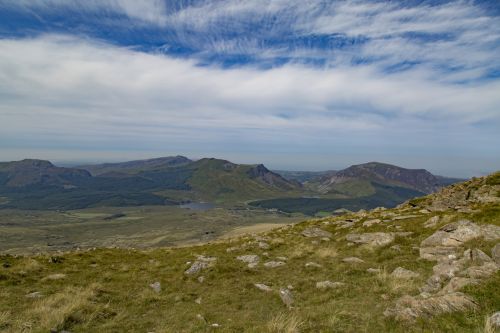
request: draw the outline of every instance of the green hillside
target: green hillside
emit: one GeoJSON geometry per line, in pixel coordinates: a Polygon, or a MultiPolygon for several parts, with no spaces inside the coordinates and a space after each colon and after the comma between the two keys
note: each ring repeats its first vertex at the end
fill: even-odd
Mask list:
{"type": "Polygon", "coordinates": [[[500,296],[497,289],[500,284],[500,183],[498,174],[449,187],[435,194],[405,204],[393,209],[381,209],[307,221],[261,234],[252,234],[198,246],[149,250],[119,249],[95,249],[27,256],[0,256],[0,331],[5,332],[146,332],[451,332],[495,332],[495,314],[500,308],[500,296]]]}

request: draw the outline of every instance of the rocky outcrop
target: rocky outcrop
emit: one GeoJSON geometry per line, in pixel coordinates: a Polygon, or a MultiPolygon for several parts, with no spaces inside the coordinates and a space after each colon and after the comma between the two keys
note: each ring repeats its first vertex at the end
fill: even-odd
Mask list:
{"type": "Polygon", "coordinates": [[[384,312],[384,316],[396,318],[396,320],[407,321],[413,321],[419,317],[428,318],[439,315],[459,311],[473,310],[478,308],[478,304],[470,297],[460,292],[455,292],[447,294],[424,298],[420,296],[404,296],[397,300],[395,306],[388,309],[384,312]]]}
{"type": "Polygon", "coordinates": [[[393,233],[376,232],[372,233],[352,234],[346,235],[346,241],[358,244],[363,244],[367,245],[371,247],[379,247],[387,245],[391,243],[395,240],[395,236],[393,233]]]}

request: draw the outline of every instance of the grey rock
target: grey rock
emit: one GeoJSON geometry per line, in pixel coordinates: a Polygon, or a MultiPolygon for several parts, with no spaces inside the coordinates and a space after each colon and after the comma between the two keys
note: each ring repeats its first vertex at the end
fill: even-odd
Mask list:
{"type": "Polygon", "coordinates": [[[466,269],[463,273],[464,276],[466,276],[479,279],[486,278],[496,273],[499,269],[496,263],[492,262],[490,263],[486,263],[480,266],[473,266],[466,269]]]}
{"type": "Polygon", "coordinates": [[[149,285],[156,293],[160,293],[161,291],[161,283],[159,282],[155,282],[149,285]]]}
{"type": "Polygon", "coordinates": [[[454,247],[461,246],[465,242],[475,239],[482,236],[483,234],[482,230],[479,226],[472,222],[467,220],[462,220],[457,222],[446,225],[427,238],[421,242],[421,247],[433,247],[437,246],[454,247]]]}
{"type": "Polygon", "coordinates": [[[341,260],[345,263],[364,263],[364,260],[361,259],[356,257],[347,257],[341,260]]]}
{"type": "Polygon", "coordinates": [[[322,238],[326,237],[327,238],[331,238],[332,236],[332,234],[331,233],[319,228],[315,227],[311,228],[308,228],[302,231],[302,235],[306,237],[315,237],[322,238]]]}
{"type": "Polygon", "coordinates": [[[256,283],[258,284],[254,284],[254,286],[258,289],[262,291],[268,292],[272,292],[272,288],[264,284],[256,283]]]}
{"type": "Polygon", "coordinates": [[[497,311],[497,312],[491,315],[488,319],[489,326],[493,328],[494,329],[499,329],[500,327],[500,311],[497,311]]]}
{"type": "Polygon", "coordinates": [[[381,272],[381,269],[375,268],[369,268],[368,267],[367,272],[370,273],[376,274],[381,272]]]}
{"type": "Polygon", "coordinates": [[[341,287],[345,286],[345,283],[339,282],[333,282],[327,280],[327,281],[316,282],[316,288],[321,289],[332,289],[341,287]]]}
{"type": "Polygon", "coordinates": [[[483,236],[486,241],[494,241],[500,239],[500,227],[495,225],[490,224],[486,224],[480,226],[483,236]]]}
{"type": "Polygon", "coordinates": [[[306,267],[321,268],[323,266],[319,264],[314,262],[308,262],[305,264],[305,268],[306,267]]]}
{"type": "Polygon", "coordinates": [[[500,265],[500,243],[498,243],[492,248],[491,252],[493,260],[498,264],[496,265],[500,265]]]}
{"type": "Polygon", "coordinates": [[[279,295],[283,303],[289,308],[291,308],[294,302],[293,294],[292,293],[289,289],[283,288],[282,287],[279,291],[279,295]]]}
{"type": "Polygon", "coordinates": [[[426,247],[420,248],[419,253],[420,251],[420,258],[432,261],[449,259],[450,256],[456,256],[457,254],[457,249],[456,247],[446,246],[436,246],[432,247],[426,247]]]}
{"type": "Polygon", "coordinates": [[[43,294],[40,292],[36,291],[36,292],[29,293],[25,295],[25,297],[30,298],[39,298],[43,297],[43,294]]]}
{"type": "Polygon", "coordinates": [[[427,228],[432,228],[436,226],[439,222],[440,221],[440,217],[438,216],[434,216],[430,218],[424,223],[424,227],[427,228]]]}
{"type": "Polygon", "coordinates": [[[269,268],[273,268],[282,266],[286,264],[285,262],[279,261],[270,261],[265,263],[264,262],[264,266],[269,268]]]}
{"type": "Polygon", "coordinates": [[[268,243],[261,241],[258,243],[258,247],[261,249],[262,249],[266,250],[270,248],[270,245],[268,243]]]}
{"type": "Polygon", "coordinates": [[[258,263],[260,259],[258,255],[244,255],[236,257],[236,259],[245,263],[250,264],[254,263],[258,263]]]}
{"type": "Polygon", "coordinates": [[[364,222],[363,221],[363,226],[368,227],[372,226],[372,225],[381,223],[381,220],[379,219],[371,219],[369,220],[368,220],[364,222]]]}
{"type": "Polygon", "coordinates": [[[346,241],[351,242],[358,244],[365,244],[372,247],[378,247],[388,245],[394,241],[395,237],[393,233],[376,232],[372,233],[352,234],[346,235],[346,241]]]}
{"type": "Polygon", "coordinates": [[[427,298],[416,296],[404,296],[397,300],[394,307],[388,308],[384,313],[385,316],[394,318],[400,321],[414,321],[418,318],[428,318],[447,313],[460,312],[468,310],[473,310],[478,308],[478,306],[472,298],[460,292],[455,292],[442,295],[432,296],[427,298]]]}
{"type": "Polygon", "coordinates": [[[479,280],[475,279],[460,277],[453,277],[445,287],[440,291],[439,290],[439,294],[443,294],[455,292],[459,291],[464,287],[470,285],[475,285],[479,283],[479,280]]]}
{"type": "Polygon", "coordinates": [[[202,270],[207,268],[213,266],[217,259],[216,257],[208,257],[201,255],[200,254],[195,262],[191,264],[190,268],[188,268],[185,272],[186,275],[193,275],[198,273],[202,270]]]}
{"type": "Polygon", "coordinates": [[[397,267],[391,274],[392,277],[400,279],[410,279],[417,278],[421,275],[417,273],[406,269],[401,267],[397,267]]]}

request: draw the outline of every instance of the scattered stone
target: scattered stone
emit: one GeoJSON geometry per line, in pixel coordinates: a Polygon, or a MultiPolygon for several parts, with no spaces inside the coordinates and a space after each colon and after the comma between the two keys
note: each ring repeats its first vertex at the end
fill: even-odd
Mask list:
{"type": "Polygon", "coordinates": [[[264,284],[256,283],[258,284],[254,284],[255,287],[260,290],[267,292],[272,292],[272,288],[264,284]]]}
{"type": "Polygon", "coordinates": [[[276,257],[276,259],[282,261],[286,261],[287,259],[288,258],[283,256],[280,256],[276,257]]]}
{"type": "Polygon", "coordinates": [[[273,268],[282,266],[286,264],[285,262],[279,261],[270,261],[265,263],[264,262],[264,266],[269,268],[273,268]]]}
{"type": "Polygon", "coordinates": [[[197,319],[206,323],[207,322],[205,318],[200,314],[197,314],[196,317],[197,319]]]}
{"type": "Polygon", "coordinates": [[[356,257],[347,257],[341,260],[345,263],[364,263],[364,260],[361,259],[356,257]]]}
{"type": "Polygon", "coordinates": [[[205,281],[205,277],[203,276],[199,276],[197,280],[201,283],[203,283],[205,281]]]}
{"type": "Polygon", "coordinates": [[[448,313],[477,309],[479,307],[471,297],[459,292],[448,293],[448,294],[429,297],[425,298],[417,296],[415,297],[406,295],[397,300],[395,306],[387,309],[384,313],[385,316],[394,318],[401,321],[413,321],[418,318],[427,318],[443,314],[448,313]]]}
{"type": "Polygon", "coordinates": [[[395,238],[395,236],[393,233],[375,232],[374,233],[352,234],[348,234],[346,237],[346,241],[358,244],[365,244],[372,247],[378,247],[387,245],[393,242],[395,238]]]}
{"type": "Polygon", "coordinates": [[[397,267],[391,274],[392,277],[400,279],[410,279],[417,278],[421,275],[420,274],[406,269],[401,267],[397,267]]]}
{"type": "Polygon", "coordinates": [[[268,243],[261,241],[258,243],[258,247],[261,249],[262,249],[266,250],[270,248],[270,245],[268,243]]]}
{"type": "Polygon", "coordinates": [[[368,273],[372,273],[376,274],[381,272],[381,269],[375,268],[368,268],[367,271],[368,273]]]}
{"type": "Polygon", "coordinates": [[[66,274],[60,273],[55,273],[57,274],[52,274],[45,277],[43,280],[60,280],[66,278],[66,274]]]}
{"type": "Polygon", "coordinates": [[[149,285],[153,290],[154,292],[159,293],[161,292],[161,283],[159,282],[155,282],[149,285]]]}
{"type": "Polygon", "coordinates": [[[217,323],[213,323],[212,325],[211,323],[211,327],[212,327],[216,328],[221,326],[221,325],[217,323]]]}
{"type": "Polygon", "coordinates": [[[372,226],[372,225],[381,223],[381,220],[379,219],[371,219],[369,220],[368,220],[364,222],[363,221],[363,226],[368,227],[372,226]]]}
{"type": "Polygon", "coordinates": [[[247,263],[249,268],[255,268],[260,260],[260,259],[258,255],[241,255],[243,256],[238,256],[236,259],[245,263],[247,263]]]}
{"type": "Polygon", "coordinates": [[[418,215],[403,215],[399,216],[396,216],[391,219],[393,220],[402,220],[414,218],[418,217],[418,215]]]}
{"type": "Polygon", "coordinates": [[[500,311],[497,311],[497,312],[491,315],[488,319],[489,326],[493,328],[494,329],[500,329],[500,311]]]}
{"type": "Polygon", "coordinates": [[[199,297],[195,300],[195,303],[201,305],[202,301],[202,299],[203,298],[199,297]]]}
{"type": "Polygon", "coordinates": [[[309,267],[320,268],[323,266],[319,264],[314,262],[307,262],[305,265],[305,267],[309,267]]]}
{"type": "Polygon", "coordinates": [[[401,246],[399,245],[394,245],[389,248],[395,251],[400,252],[401,252],[401,246]]]}
{"type": "Polygon", "coordinates": [[[207,268],[213,266],[217,258],[213,257],[206,257],[201,255],[197,257],[197,259],[185,272],[186,275],[193,275],[198,273],[202,270],[207,268]]]}
{"type": "Polygon", "coordinates": [[[498,264],[496,265],[500,265],[500,243],[498,243],[492,248],[491,252],[493,260],[498,264]]]}
{"type": "Polygon", "coordinates": [[[423,209],[419,210],[419,213],[424,214],[428,214],[432,213],[428,210],[426,209],[423,209]]]}
{"type": "Polygon", "coordinates": [[[240,250],[240,247],[230,247],[226,249],[226,252],[229,253],[234,252],[240,250]]]}
{"type": "Polygon", "coordinates": [[[324,237],[331,238],[332,236],[332,234],[331,233],[319,228],[315,227],[311,228],[308,228],[304,230],[303,229],[302,235],[306,237],[312,238],[313,237],[323,238],[324,237]]]}
{"type": "Polygon", "coordinates": [[[340,282],[322,281],[316,283],[316,288],[321,289],[332,289],[340,287],[345,286],[345,283],[340,282]]]}
{"type": "Polygon", "coordinates": [[[28,293],[25,297],[30,298],[39,298],[43,297],[43,294],[42,293],[37,291],[37,292],[28,293]]]}
{"type": "Polygon", "coordinates": [[[440,221],[440,217],[438,216],[434,216],[430,218],[424,223],[424,227],[427,228],[432,228],[436,226],[439,222],[440,221]]]}
{"type": "Polygon", "coordinates": [[[279,295],[283,303],[289,308],[291,308],[294,302],[293,296],[290,290],[283,288],[281,288],[279,292],[279,295]]]}

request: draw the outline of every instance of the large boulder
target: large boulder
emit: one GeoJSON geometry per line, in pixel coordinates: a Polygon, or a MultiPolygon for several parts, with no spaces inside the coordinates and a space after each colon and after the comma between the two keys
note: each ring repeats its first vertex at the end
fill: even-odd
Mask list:
{"type": "Polygon", "coordinates": [[[438,246],[451,247],[456,247],[461,245],[465,242],[481,237],[483,234],[482,228],[470,221],[466,220],[462,220],[457,222],[446,225],[427,238],[421,242],[421,247],[434,247],[438,246]]]}

